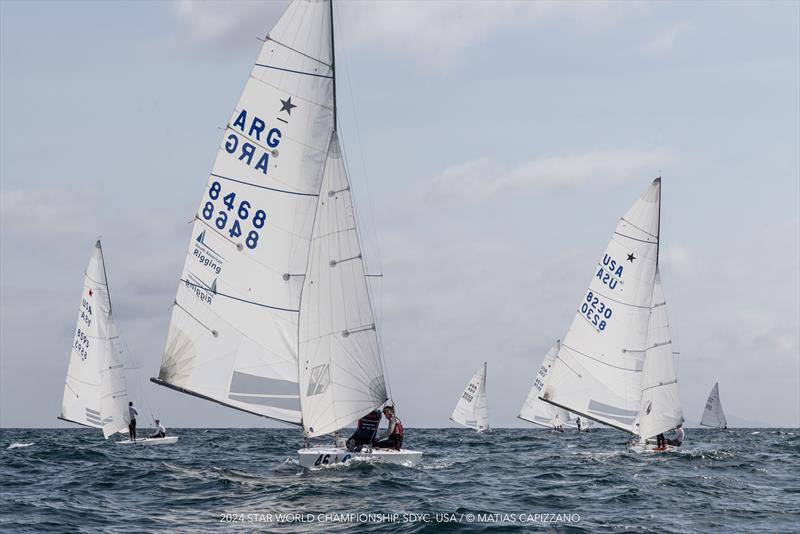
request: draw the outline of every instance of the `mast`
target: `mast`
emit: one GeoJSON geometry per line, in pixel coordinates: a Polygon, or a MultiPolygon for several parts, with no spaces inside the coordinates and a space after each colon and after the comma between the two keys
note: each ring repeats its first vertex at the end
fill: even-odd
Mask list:
{"type": "Polygon", "coordinates": [[[332,76],[333,98],[333,131],[337,132],[336,91],[336,74],[335,63],[334,30],[333,7],[333,0],[330,0],[329,4],[330,18],[331,50],[331,64],[332,76]]]}
{"type": "Polygon", "coordinates": [[[657,180],[659,184],[658,217],[657,230],[656,257],[656,269],[657,271],[659,266],[660,252],[660,238],[661,216],[662,192],[661,176],[657,176],[657,180]]]}
{"type": "Polygon", "coordinates": [[[108,300],[109,308],[109,315],[113,314],[112,313],[112,306],[110,296],[110,285],[108,281],[103,253],[102,248],[101,241],[98,237],[97,244],[98,248],[100,252],[101,261],[103,268],[103,272],[106,288],[105,287],[108,300]]]}

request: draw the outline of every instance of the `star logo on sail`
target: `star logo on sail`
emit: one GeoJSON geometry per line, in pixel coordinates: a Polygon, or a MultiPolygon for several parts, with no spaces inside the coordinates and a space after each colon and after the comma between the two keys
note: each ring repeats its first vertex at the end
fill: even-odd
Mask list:
{"type": "Polygon", "coordinates": [[[634,260],[637,259],[634,255],[635,254],[631,253],[627,255],[627,261],[630,261],[632,264],[634,260]]]}
{"type": "Polygon", "coordinates": [[[92,297],[93,295],[93,291],[90,289],[88,292],[89,296],[92,297]]]}
{"type": "Polygon", "coordinates": [[[291,103],[291,97],[290,97],[285,100],[281,99],[282,106],[280,112],[286,111],[288,113],[287,114],[291,115],[291,111],[292,109],[297,107],[297,105],[291,103]]]}

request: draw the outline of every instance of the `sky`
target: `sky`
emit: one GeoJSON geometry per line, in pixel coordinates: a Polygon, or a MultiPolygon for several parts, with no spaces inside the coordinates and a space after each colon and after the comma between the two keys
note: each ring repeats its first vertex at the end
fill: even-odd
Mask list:
{"type": "MultiPolygon", "coordinates": [[[[370,270],[385,275],[373,287],[392,397],[406,427],[450,427],[449,415],[472,372],[486,361],[490,422],[493,427],[527,426],[516,417],[548,346],[564,336],[617,221],[655,176],[663,176],[661,269],[678,358],[679,390],[687,422],[697,422],[715,381],[731,424],[800,427],[800,2],[406,2],[339,1],[336,5],[337,67],[340,124],[370,270]]],[[[4,427],[68,426],[57,421],[84,271],[96,236],[102,236],[115,313],[127,350],[131,396],[170,426],[271,427],[277,424],[153,385],[146,380],[157,375],[192,220],[228,120],[267,32],[283,11],[285,2],[22,2],[0,1],[0,425],[4,427]]]]}

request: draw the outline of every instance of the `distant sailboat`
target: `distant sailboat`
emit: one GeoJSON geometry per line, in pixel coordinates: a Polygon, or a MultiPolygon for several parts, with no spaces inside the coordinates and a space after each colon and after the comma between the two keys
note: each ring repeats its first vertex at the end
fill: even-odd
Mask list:
{"type": "MultiPolygon", "coordinates": [[[[305,439],[334,433],[385,404],[389,397],[352,194],[337,127],[333,10],[331,1],[292,1],[267,37],[229,121],[193,225],[192,234],[174,304],[169,331],[158,378],[150,379],[155,383],[226,406],[301,427],[305,439]]],[[[336,464],[358,456],[414,466],[423,453],[409,450],[378,450],[353,453],[336,446],[298,450],[301,466],[336,464]]]]}
{"type": "Polygon", "coordinates": [[[489,424],[487,400],[486,395],[486,379],[487,365],[485,361],[484,365],[477,369],[461,395],[453,412],[450,419],[464,426],[474,429],[479,433],[489,429],[489,424]]]}
{"type": "Polygon", "coordinates": [[[571,326],[556,356],[540,398],[553,405],[639,437],[642,442],[676,427],[684,421],[678,394],[667,311],[659,269],[661,179],[657,178],[620,221],[604,254],[594,269],[594,275],[586,294],[581,300],[571,326]]]}
{"type": "Polygon", "coordinates": [[[727,429],[727,421],[721,406],[719,395],[718,383],[715,383],[707,400],[700,424],[703,426],[717,428],[727,429]]]}
{"type": "Polygon", "coordinates": [[[527,397],[517,418],[551,429],[559,429],[570,421],[570,415],[568,411],[562,408],[554,406],[543,401],[539,398],[549,373],[560,347],[560,340],[556,342],[546,353],[527,397]]]}
{"type": "MultiPolygon", "coordinates": [[[[84,278],[84,286],[78,313],[78,319],[65,382],[60,419],[88,427],[101,428],[106,439],[116,433],[126,433],[129,422],[127,388],[121,347],[115,319],[112,314],[112,309],[101,242],[97,239],[84,278]]],[[[174,436],[152,440],[147,439],[136,440],[142,444],[174,443],[178,438],[174,436]]]]}

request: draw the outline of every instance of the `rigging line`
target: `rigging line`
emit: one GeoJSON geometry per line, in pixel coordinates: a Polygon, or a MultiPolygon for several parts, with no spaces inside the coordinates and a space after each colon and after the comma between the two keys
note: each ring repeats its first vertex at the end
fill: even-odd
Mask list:
{"type": "Polygon", "coordinates": [[[296,313],[300,311],[297,309],[292,309],[269,305],[249,300],[218,292],[219,291],[213,291],[209,288],[184,279],[179,280],[187,285],[204,291],[209,292],[216,296],[220,296],[232,299],[241,302],[257,306],[275,310],[296,313]]]}
{"type": "MultiPolygon", "coordinates": [[[[621,220],[625,222],[640,231],[656,239],[657,240],[659,239],[659,235],[655,235],[643,229],[630,221],[628,221],[625,217],[621,217],[621,220]]],[[[659,200],[659,204],[660,206],[660,202],[659,200]]]]}
{"type": "Polygon", "coordinates": [[[637,238],[615,231],[614,234],[625,238],[644,243],[658,246],[658,242],[654,242],[637,238]]]}
{"type": "Polygon", "coordinates": [[[213,334],[215,331],[206,325],[191,313],[179,303],[175,300],[174,304],[180,309],[184,311],[187,315],[193,319],[199,324],[208,330],[213,334]]]}
{"type": "Polygon", "coordinates": [[[260,63],[255,63],[254,66],[278,70],[281,71],[310,76],[324,78],[329,79],[333,79],[333,76],[324,75],[316,73],[313,73],[284,68],[260,63]]]}
{"type": "Polygon", "coordinates": [[[634,372],[641,372],[641,370],[633,369],[625,367],[618,366],[608,363],[577,350],[563,343],[562,346],[569,349],[574,352],[604,365],[614,368],[625,371],[634,372]]]}
{"type": "Polygon", "coordinates": [[[266,190],[300,196],[318,197],[320,195],[313,193],[309,193],[292,191],[279,189],[265,186],[246,181],[240,180],[225,176],[213,173],[210,173],[210,175],[217,178],[226,180],[266,190]]]}
{"type": "Polygon", "coordinates": [[[307,58],[317,62],[330,68],[333,66],[324,61],[305,53],[275,39],[268,35],[267,34],[266,40],[270,41],[282,46],[287,49],[297,53],[307,58]]]}
{"type": "Polygon", "coordinates": [[[112,308],[110,296],[110,289],[107,276],[105,262],[103,253],[102,244],[98,238],[98,243],[100,251],[100,257],[103,268],[103,272],[105,280],[106,291],[109,308],[109,316],[112,312],[112,308]]]}

